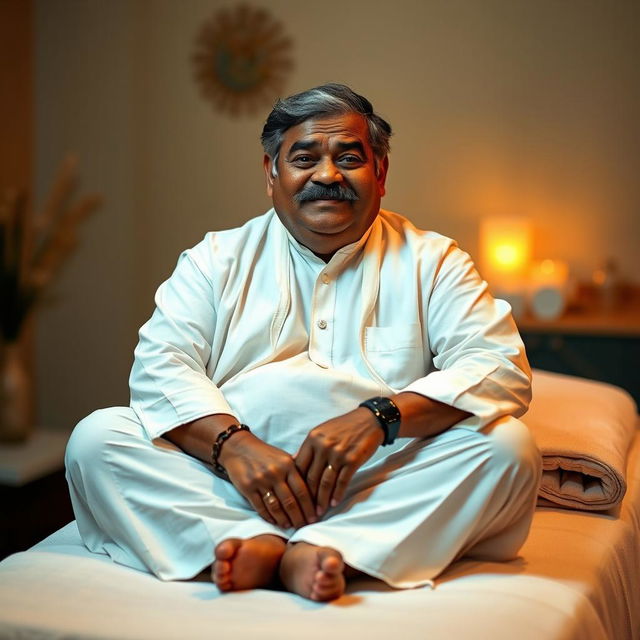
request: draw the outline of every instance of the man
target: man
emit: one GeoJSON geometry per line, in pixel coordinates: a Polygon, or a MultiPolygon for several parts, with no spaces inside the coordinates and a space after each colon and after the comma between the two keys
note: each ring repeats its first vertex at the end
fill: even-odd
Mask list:
{"type": "Polygon", "coordinates": [[[529,400],[530,374],[523,347],[505,302],[493,300],[467,257],[450,239],[414,228],[405,218],[379,209],[388,167],[390,125],[373,112],[370,102],[344,85],[327,84],[277,102],[262,133],[267,190],[275,208],[238,228],[208,235],[199,245],[181,256],[173,276],[158,289],[154,316],[142,327],[131,377],[131,407],[96,411],[76,427],[67,451],[68,478],[79,529],[88,548],[165,579],[188,579],[210,566],[212,579],[223,592],[277,584],[312,601],[339,598],[349,577],[363,572],[402,589],[427,584],[459,556],[476,554],[495,559],[513,559],[529,531],[540,470],[539,456],[524,426],[512,416],[523,414],[529,400]]]}

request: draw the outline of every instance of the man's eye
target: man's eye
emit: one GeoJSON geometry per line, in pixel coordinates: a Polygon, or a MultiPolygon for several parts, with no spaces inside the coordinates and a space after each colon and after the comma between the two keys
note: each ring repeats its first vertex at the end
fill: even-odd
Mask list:
{"type": "Polygon", "coordinates": [[[307,155],[301,155],[293,158],[292,162],[296,164],[303,165],[307,165],[313,162],[313,158],[311,156],[307,155]]]}
{"type": "Polygon", "coordinates": [[[361,157],[351,154],[347,155],[340,158],[340,162],[341,164],[350,165],[361,164],[363,161],[361,157]]]}

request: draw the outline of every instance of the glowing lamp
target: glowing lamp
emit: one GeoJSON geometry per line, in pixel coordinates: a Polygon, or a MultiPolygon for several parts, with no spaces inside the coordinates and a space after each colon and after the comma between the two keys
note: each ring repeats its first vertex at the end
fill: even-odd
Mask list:
{"type": "Polygon", "coordinates": [[[480,247],[481,269],[483,276],[495,291],[514,291],[523,288],[524,278],[530,262],[532,238],[531,222],[527,219],[520,217],[492,217],[481,220],[480,230],[480,247]]]}

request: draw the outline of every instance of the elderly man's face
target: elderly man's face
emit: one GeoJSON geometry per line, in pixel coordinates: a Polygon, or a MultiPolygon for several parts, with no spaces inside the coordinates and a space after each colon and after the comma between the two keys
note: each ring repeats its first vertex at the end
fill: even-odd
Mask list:
{"type": "Polygon", "coordinates": [[[272,159],[265,155],[264,164],[267,180],[267,191],[282,222],[296,239],[320,257],[328,259],[340,248],[361,238],[378,214],[381,199],[383,195],[388,163],[385,157],[376,171],[374,155],[369,142],[366,120],[360,114],[350,113],[341,115],[308,120],[286,131],[280,150],[276,178],[272,174],[272,159]]]}

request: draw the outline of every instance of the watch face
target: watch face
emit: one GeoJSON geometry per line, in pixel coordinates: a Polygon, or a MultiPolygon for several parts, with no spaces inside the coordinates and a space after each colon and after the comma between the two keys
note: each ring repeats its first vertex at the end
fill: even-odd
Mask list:
{"type": "Polygon", "coordinates": [[[368,408],[375,414],[378,421],[385,434],[384,445],[392,444],[395,440],[399,431],[401,420],[401,416],[398,408],[389,398],[381,397],[376,397],[364,402],[360,405],[368,408]]]}
{"type": "Polygon", "coordinates": [[[398,409],[396,405],[388,398],[380,398],[378,402],[378,407],[382,414],[385,420],[389,423],[394,423],[400,421],[400,414],[398,409]]]}

